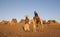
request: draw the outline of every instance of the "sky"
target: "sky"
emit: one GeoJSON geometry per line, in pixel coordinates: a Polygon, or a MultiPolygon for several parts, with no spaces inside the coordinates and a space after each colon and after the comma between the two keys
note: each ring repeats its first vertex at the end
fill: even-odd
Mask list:
{"type": "Polygon", "coordinates": [[[36,9],[37,14],[38,12],[39,17],[43,19],[44,20],[55,20],[59,22],[60,22],[60,0],[0,0],[0,21],[4,19],[5,20],[12,20],[12,18],[15,18],[19,21],[24,18],[25,18],[25,15],[28,15],[31,20],[34,16],[34,12],[36,9]]]}

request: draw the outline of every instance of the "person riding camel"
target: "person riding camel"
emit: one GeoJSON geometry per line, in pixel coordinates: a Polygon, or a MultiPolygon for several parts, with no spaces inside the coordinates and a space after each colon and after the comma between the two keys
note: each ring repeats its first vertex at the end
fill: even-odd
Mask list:
{"type": "Polygon", "coordinates": [[[29,24],[29,20],[28,16],[25,17],[25,21],[24,30],[26,31],[30,31],[29,24]]]}
{"type": "Polygon", "coordinates": [[[34,17],[32,18],[34,18],[37,25],[37,27],[40,22],[40,19],[36,11],[34,11],[34,17]]]}
{"type": "Polygon", "coordinates": [[[26,23],[29,24],[29,19],[27,15],[25,18],[25,25],[26,23]]]}

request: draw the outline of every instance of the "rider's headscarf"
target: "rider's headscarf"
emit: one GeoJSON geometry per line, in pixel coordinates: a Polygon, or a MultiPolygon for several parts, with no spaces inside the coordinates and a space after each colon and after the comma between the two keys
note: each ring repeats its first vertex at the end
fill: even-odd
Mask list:
{"type": "Polygon", "coordinates": [[[28,19],[28,15],[26,15],[25,18],[28,19]]]}
{"type": "Polygon", "coordinates": [[[34,15],[37,16],[38,16],[38,14],[35,10],[34,12],[34,15]]]}

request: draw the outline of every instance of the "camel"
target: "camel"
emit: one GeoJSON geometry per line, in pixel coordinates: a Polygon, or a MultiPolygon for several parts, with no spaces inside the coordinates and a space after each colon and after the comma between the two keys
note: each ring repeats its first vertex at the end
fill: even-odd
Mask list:
{"type": "Polygon", "coordinates": [[[24,24],[23,28],[25,31],[30,31],[29,24],[29,19],[27,15],[25,18],[25,26],[24,24]]]}
{"type": "Polygon", "coordinates": [[[34,18],[28,22],[30,22],[30,28],[33,32],[40,31],[40,27],[41,29],[40,25],[41,25],[43,29],[43,21],[40,17],[40,20],[38,24],[38,28],[36,22],[36,20],[34,18]]]}
{"type": "MultiPolygon", "coordinates": [[[[26,31],[30,31],[30,29],[35,32],[38,31],[39,31],[40,27],[40,24],[43,25],[43,21],[38,15],[35,11],[34,13],[35,15],[32,20],[29,20],[28,16],[25,17],[25,21],[24,30],[26,31]],[[30,21],[30,26],[29,24],[30,21]]],[[[42,28],[43,28],[43,27],[42,26],[42,28]]]]}
{"type": "MultiPolygon", "coordinates": [[[[40,31],[41,26],[40,28],[41,25],[42,27],[42,31],[43,29],[43,21],[40,17],[40,21],[39,22],[41,23],[38,23],[38,27],[37,28],[36,21],[33,17],[33,19],[29,20],[29,22],[24,24],[23,29],[25,31],[31,31],[35,32],[40,31]]],[[[26,21],[25,20],[25,22],[26,22],[26,21]]]]}
{"type": "Polygon", "coordinates": [[[34,19],[33,19],[29,21],[30,23],[30,29],[34,32],[36,32],[36,25],[34,19]]]}
{"type": "Polygon", "coordinates": [[[30,31],[29,24],[25,24],[23,28],[25,32],[26,31],[30,31]]]}

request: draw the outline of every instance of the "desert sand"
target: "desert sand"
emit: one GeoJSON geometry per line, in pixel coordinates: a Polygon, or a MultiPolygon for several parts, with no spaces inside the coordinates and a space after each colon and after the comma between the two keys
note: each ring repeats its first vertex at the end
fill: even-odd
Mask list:
{"type": "Polygon", "coordinates": [[[25,32],[22,28],[23,24],[24,26],[24,21],[17,23],[16,22],[13,24],[11,24],[11,23],[7,21],[8,22],[4,21],[6,22],[0,22],[0,37],[60,37],[60,23],[55,22],[55,23],[52,22],[43,24],[43,29],[41,24],[40,27],[39,25],[40,29],[39,32],[35,32],[29,31],[31,32],[25,32]]]}

